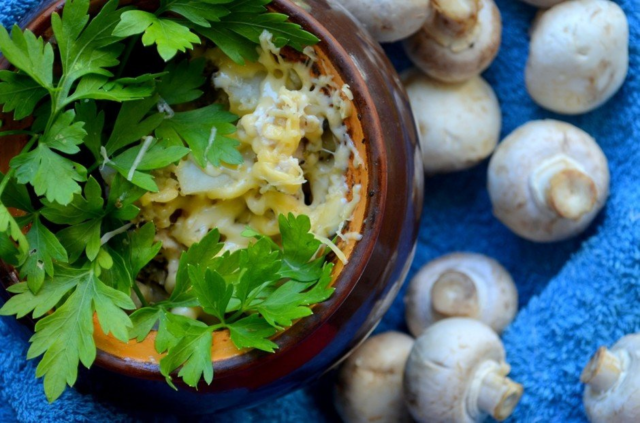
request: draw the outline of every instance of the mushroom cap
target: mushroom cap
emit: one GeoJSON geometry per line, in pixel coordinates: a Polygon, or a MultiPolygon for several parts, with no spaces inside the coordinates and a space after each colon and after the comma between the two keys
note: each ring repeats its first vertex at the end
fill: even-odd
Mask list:
{"type": "Polygon", "coordinates": [[[484,255],[471,253],[453,253],[431,261],[418,272],[411,281],[405,296],[407,326],[415,337],[419,336],[430,326],[437,321],[453,316],[440,314],[433,306],[434,302],[432,297],[434,285],[444,273],[452,271],[458,272],[468,277],[473,284],[471,290],[477,298],[478,307],[476,313],[468,313],[464,310],[459,310],[457,316],[468,317],[482,321],[498,333],[502,332],[506,326],[510,324],[517,312],[518,304],[518,295],[516,287],[508,271],[495,260],[484,255]]]}
{"type": "MultiPolygon", "coordinates": [[[[413,63],[431,77],[448,83],[462,82],[480,74],[492,63],[498,52],[501,41],[502,30],[501,15],[493,0],[477,0],[480,8],[476,16],[472,17],[478,21],[467,31],[456,38],[452,38],[447,42],[443,42],[446,37],[439,37],[437,41],[432,32],[434,27],[428,23],[412,36],[405,40],[404,45],[406,51],[413,63]]],[[[445,17],[444,23],[445,27],[448,22],[445,17]]]]}
{"type": "Polygon", "coordinates": [[[440,423],[468,423],[480,421],[483,416],[473,407],[469,407],[467,398],[472,390],[472,385],[478,382],[473,376],[488,365],[503,367],[502,373],[508,373],[509,367],[505,362],[505,351],[499,338],[488,326],[476,320],[465,318],[450,318],[438,322],[427,329],[416,341],[407,361],[405,369],[404,384],[405,400],[413,417],[419,422],[440,423]]]}
{"type": "Polygon", "coordinates": [[[567,0],[521,0],[524,1],[524,2],[537,7],[542,8],[549,8],[558,4],[567,0]]]}
{"type": "Polygon", "coordinates": [[[341,0],[340,2],[367,30],[378,42],[394,42],[408,37],[418,31],[426,21],[429,11],[429,0],[341,0]]]}
{"type": "Polygon", "coordinates": [[[466,169],[475,165],[490,155],[498,144],[502,122],[500,105],[493,90],[485,80],[478,76],[459,84],[446,84],[430,78],[415,68],[403,74],[403,79],[411,104],[419,135],[425,172],[431,174],[448,172],[466,169]]]}
{"type": "Polygon", "coordinates": [[[584,392],[583,401],[590,422],[595,423],[637,423],[640,415],[640,334],[632,334],[621,338],[609,351],[618,357],[622,365],[622,372],[616,384],[609,390],[601,392],[597,392],[587,385],[584,392]]]}
{"type": "Polygon", "coordinates": [[[405,334],[397,332],[387,332],[372,337],[365,341],[346,361],[341,368],[339,374],[335,392],[335,402],[337,410],[346,423],[399,423],[412,421],[402,398],[402,382],[404,367],[408,356],[414,343],[414,339],[405,334]]]}
{"type": "Polygon", "coordinates": [[[522,237],[533,241],[546,242],[562,240],[576,235],[584,230],[593,220],[604,205],[609,194],[610,176],[606,157],[593,138],[579,128],[569,124],[553,120],[531,121],[514,131],[497,148],[489,164],[488,177],[488,188],[493,207],[494,215],[514,232],[522,237]],[[556,210],[546,207],[536,196],[532,184],[539,168],[555,163],[567,163],[571,167],[580,169],[581,173],[590,177],[592,184],[588,186],[563,186],[564,181],[561,177],[552,179],[550,183],[557,183],[559,192],[571,193],[575,189],[591,189],[594,201],[591,210],[574,219],[561,217],[556,210]]]}
{"type": "Polygon", "coordinates": [[[629,67],[629,31],[627,19],[621,8],[614,2],[607,0],[576,0],[561,3],[542,13],[532,30],[530,51],[526,69],[526,84],[531,97],[541,106],[558,113],[571,114],[585,113],[599,107],[613,96],[624,82],[629,67]]]}

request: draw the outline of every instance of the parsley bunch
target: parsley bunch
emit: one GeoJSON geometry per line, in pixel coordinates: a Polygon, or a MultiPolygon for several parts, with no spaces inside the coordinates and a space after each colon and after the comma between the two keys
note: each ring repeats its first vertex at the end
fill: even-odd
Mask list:
{"type": "Polygon", "coordinates": [[[236,117],[219,103],[193,108],[204,101],[205,62],[177,56],[199,43],[212,42],[237,63],[258,59],[257,44],[263,31],[271,32],[275,44],[300,49],[319,40],[288,20],[285,15],[268,12],[265,7],[271,0],[162,0],[155,14],[132,7],[118,8],[118,0],[110,0],[93,18],[89,13],[90,0],[67,0],[62,15],[52,14],[53,39],[48,41],[16,26],[9,32],[0,26],[0,51],[16,70],[0,70],[0,103],[16,122],[24,119],[26,129],[0,131],[0,136],[21,135],[29,138],[21,152],[11,160],[7,175],[0,174],[0,259],[16,268],[22,282],[9,288],[14,295],[0,310],[0,314],[38,319],[27,358],[41,357],[36,376],[43,377],[46,396],[52,402],[76,381],[79,363],[90,368],[96,357],[93,320],[95,315],[103,331],[123,341],[144,339],[151,330],[157,327],[156,350],[164,355],[159,368],[170,383],[174,371],[190,386],[212,381],[211,346],[213,331],[227,329],[237,348],[254,348],[271,352],[278,346],[268,338],[312,312],[309,306],[329,299],[332,266],[312,232],[308,216],[279,216],[282,246],[248,228],[244,235],[255,240],[248,248],[222,254],[224,246],[216,229],[182,254],[175,289],[167,300],[149,305],[135,283],[141,271],[157,256],[161,248],[153,224],[133,225],[140,211],[136,202],[147,192],[159,191],[152,171],[166,167],[190,154],[200,166],[242,163],[237,141],[229,137],[235,130],[236,117]],[[166,64],[160,72],[129,75],[128,60],[139,45],[154,47],[166,64]],[[210,317],[210,325],[170,313],[174,307],[201,307],[210,317]],[[144,305],[133,313],[132,291],[144,305]]]}

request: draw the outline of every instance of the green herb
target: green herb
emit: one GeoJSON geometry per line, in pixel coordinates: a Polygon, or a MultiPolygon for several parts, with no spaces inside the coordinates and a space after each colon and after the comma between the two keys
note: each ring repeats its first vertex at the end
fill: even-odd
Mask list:
{"type": "Polygon", "coordinates": [[[143,33],[142,41],[145,46],[156,45],[160,56],[166,61],[172,59],[179,51],[184,52],[200,42],[198,34],[212,41],[233,60],[240,64],[244,64],[246,60],[254,61],[258,58],[255,46],[264,30],[272,33],[274,45],[281,47],[287,44],[300,51],[304,46],[314,44],[319,41],[315,36],[301,29],[299,25],[287,22],[288,16],[281,14],[267,12],[266,6],[271,0],[162,0],[160,8],[155,14],[138,10],[125,12],[114,32],[116,36],[127,37],[143,33]],[[168,11],[180,15],[186,19],[177,19],[167,15],[168,11]]]}
{"type": "MultiPolygon", "coordinates": [[[[329,287],[333,265],[325,262],[317,279],[302,282],[282,275],[283,263],[290,255],[269,239],[261,236],[256,242],[245,249],[219,255],[225,245],[219,241],[219,232],[213,229],[200,243],[195,244],[181,256],[177,277],[176,287],[169,300],[135,311],[132,316],[133,328],[131,336],[141,341],[157,325],[156,349],[160,353],[167,351],[167,355],[161,360],[160,369],[170,382],[171,372],[183,365],[180,375],[188,385],[196,387],[203,373],[206,383],[211,383],[211,333],[216,330],[228,328],[233,344],[239,348],[255,348],[272,353],[278,346],[270,339],[276,332],[292,325],[295,320],[311,315],[310,305],[325,301],[332,295],[334,289],[329,287]],[[169,312],[174,307],[199,305],[208,314],[216,318],[220,323],[208,326],[203,323],[173,315],[169,312]],[[208,342],[207,349],[203,347],[206,338],[208,342]]],[[[314,237],[304,228],[311,228],[308,216],[287,216],[280,216],[280,227],[284,244],[292,245],[297,242],[290,237],[301,235],[314,237]],[[290,232],[283,231],[286,226],[290,232]]],[[[309,259],[323,248],[319,241],[309,259]]]]}
{"type": "Polygon", "coordinates": [[[87,368],[91,366],[96,357],[96,349],[93,337],[93,313],[97,313],[101,328],[106,333],[111,333],[123,342],[128,339],[128,330],[131,325],[129,318],[123,310],[130,310],[136,308],[128,295],[107,286],[101,281],[91,267],[75,268],[56,266],[56,273],[55,283],[49,283],[35,297],[24,284],[19,284],[11,288],[11,292],[18,294],[10,299],[0,311],[0,315],[8,315],[15,314],[21,317],[32,312],[34,317],[40,317],[60,302],[64,296],[69,296],[54,312],[38,321],[35,334],[31,339],[31,346],[27,355],[29,359],[45,354],[37,368],[36,375],[44,378],[45,393],[50,400],[60,397],[67,385],[72,386],[77,378],[77,369],[80,361],[87,368]]]}
{"type": "Polygon", "coordinates": [[[236,140],[230,137],[235,131],[237,118],[219,103],[197,108],[207,78],[204,59],[171,61],[158,73],[135,74],[128,61],[139,42],[146,46],[154,45],[165,62],[209,39],[237,63],[256,59],[261,33],[270,31],[277,46],[289,45],[299,50],[319,40],[282,15],[268,12],[269,0],[162,0],[156,14],[118,5],[118,0],[109,0],[95,16],[89,16],[90,0],[67,0],[61,16],[54,12],[51,19],[55,44],[14,25],[10,32],[0,26],[0,51],[15,70],[0,70],[0,106],[16,120],[34,117],[28,128],[1,132],[0,136],[25,135],[31,136],[21,152],[11,160],[7,175],[0,174],[0,259],[16,268],[23,282],[8,288],[13,297],[0,309],[0,315],[32,316],[38,320],[27,358],[41,357],[36,376],[43,377],[46,396],[51,402],[76,381],[78,365],[91,366],[95,359],[94,316],[102,330],[122,341],[143,340],[150,331],[157,327],[156,350],[165,355],[159,367],[171,385],[174,372],[190,386],[212,382],[211,345],[214,331],[229,330],[232,342],[239,348],[255,348],[272,352],[277,346],[270,338],[295,320],[311,314],[310,306],[329,299],[332,265],[326,262],[321,243],[313,236],[308,216],[281,216],[282,248],[266,237],[248,229],[245,235],[255,239],[247,249],[226,253],[216,229],[182,254],[173,292],[167,300],[149,305],[136,283],[140,272],[160,254],[154,224],[137,225],[139,209],[136,203],[145,193],[159,190],[152,173],[191,155],[201,167],[244,163],[236,140]],[[199,306],[218,323],[208,324],[171,313],[174,308],[199,306]],[[132,293],[144,306],[130,315],[134,307],[132,293]]]}
{"type": "Polygon", "coordinates": [[[191,61],[184,60],[178,63],[174,62],[170,62],[165,69],[166,75],[162,80],[158,87],[158,92],[161,99],[165,101],[168,105],[174,105],[186,103],[196,100],[203,95],[203,91],[198,89],[207,81],[203,74],[205,67],[205,59],[196,59],[191,61]]]}
{"type": "Polygon", "coordinates": [[[182,140],[189,146],[196,162],[203,167],[209,162],[216,166],[220,166],[221,161],[231,164],[239,164],[243,162],[242,156],[237,149],[239,142],[224,136],[235,133],[236,127],[233,123],[237,120],[236,116],[225,110],[220,104],[213,104],[204,108],[186,112],[176,113],[172,118],[164,120],[156,131],[156,136],[166,139],[173,143],[182,144],[182,140]]]}

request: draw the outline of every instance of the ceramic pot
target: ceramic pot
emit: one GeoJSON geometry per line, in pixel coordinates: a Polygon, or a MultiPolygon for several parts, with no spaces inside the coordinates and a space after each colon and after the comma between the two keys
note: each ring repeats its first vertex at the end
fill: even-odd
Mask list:
{"type": "MultiPolygon", "coordinates": [[[[411,263],[416,242],[423,190],[423,172],[414,124],[407,98],[396,73],[381,49],[335,0],[275,0],[271,6],[322,39],[316,47],[321,72],[333,75],[335,80],[349,85],[354,96],[353,103],[356,111],[346,124],[366,164],[359,172],[350,172],[350,179],[366,187],[361,205],[351,225],[363,234],[362,240],[346,247],[350,262],[343,267],[337,265],[334,284],[336,291],[331,299],[315,307],[313,315],[298,322],[274,340],[280,347],[274,355],[256,351],[236,351],[225,332],[216,333],[213,349],[215,375],[212,385],[201,384],[196,391],[174,378],[180,390],[174,391],[165,382],[159,370],[153,344],[154,331],[141,345],[133,341],[125,344],[103,334],[98,325],[95,332],[98,354],[93,369],[83,374],[79,382],[80,388],[141,407],[184,413],[201,413],[245,407],[283,395],[315,379],[336,365],[372,331],[392,302],[405,278],[411,263]]],[[[51,36],[50,17],[53,12],[61,13],[64,0],[46,2],[21,22],[38,35],[51,36]]],[[[15,139],[0,144],[0,170],[6,171],[10,158],[17,154],[24,140],[15,139]]],[[[0,270],[0,279],[4,287],[17,282],[16,274],[5,265],[0,270]]],[[[138,6],[152,9],[158,2],[141,0],[138,6]]],[[[91,2],[96,11],[104,1],[91,2]]],[[[8,67],[7,62],[0,58],[0,67],[8,67]]]]}

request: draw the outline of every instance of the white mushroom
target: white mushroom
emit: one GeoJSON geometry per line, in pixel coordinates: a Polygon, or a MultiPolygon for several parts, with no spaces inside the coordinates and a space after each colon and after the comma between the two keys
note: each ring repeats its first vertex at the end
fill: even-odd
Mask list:
{"type": "Polygon", "coordinates": [[[478,75],[488,67],[497,55],[501,40],[502,27],[500,13],[493,0],[432,0],[429,16],[425,25],[415,34],[406,40],[404,45],[408,55],[415,64],[431,77],[446,82],[461,82],[478,75]]]}
{"type": "Polygon", "coordinates": [[[581,381],[586,384],[583,399],[585,408],[590,422],[595,423],[637,423],[640,419],[640,334],[634,334],[623,337],[610,350],[605,347],[601,347],[586,366],[581,377],[581,381]]]}
{"type": "Polygon", "coordinates": [[[524,2],[537,7],[542,8],[549,8],[562,2],[567,0],[521,0],[524,1],[524,2]]]}
{"type": "Polygon", "coordinates": [[[432,261],[422,268],[412,279],[405,297],[406,311],[406,320],[411,333],[416,337],[423,333],[425,329],[437,321],[451,317],[467,317],[482,321],[500,334],[516,315],[518,304],[517,289],[508,271],[496,261],[484,255],[469,253],[453,253],[432,261]]]}
{"type": "Polygon", "coordinates": [[[464,318],[453,318],[443,320],[429,327],[416,341],[407,361],[404,378],[404,387],[405,399],[411,413],[418,423],[463,423],[480,422],[489,415],[498,420],[503,420],[510,416],[522,396],[523,387],[505,376],[510,372],[510,367],[505,361],[505,351],[500,339],[488,326],[476,320],[464,318]]]}
{"type": "Polygon", "coordinates": [[[394,423],[411,422],[410,417],[403,400],[402,391],[402,380],[405,363],[415,341],[410,336],[397,332],[387,332],[370,338],[353,353],[342,366],[338,378],[335,394],[335,401],[337,410],[346,423],[394,423]]]}
{"type": "Polygon", "coordinates": [[[628,45],[629,41],[629,31],[627,19],[621,8],[610,0],[576,0],[565,2],[553,7],[539,16],[532,30],[530,51],[526,71],[526,82],[529,93],[536,102],[547,109],[563,114],[577,114],[591,111],[606,102],[619,90],[627,74],[629,61],[628,45]]]}
{"type": "Polygon", "coordinates": [[[426,21],[428,13],[429,0],[340,0],[341,4],[354,15],[354,16],[368,31],[378,42],[393,42],[406,38],[419,30],[426,21]]]}
{"type": "Polygon", "coordinates": [[[492,153],[498,142],[502,123],[500,105],[491,87],[479,75],[461,84],[447,84],[431,79],[414,68],[403,75],[403,80],[409,97],[419,133],[425,171],[429,174],[449,172],[465,169],[474,166],[492,153]]]}
{"type": "Polygon", "coordinates": [[[517,234],[532,241],[547,242],[562,240],[576,235],[585,229],[603,207],[609,194],[610,176],[606,157],[593,138],[583,131],[569,124],[552,120],[530,122],[517,129],[500,144],[490,162],[488,174],[488,187],[495,216],[517,234]]]}

